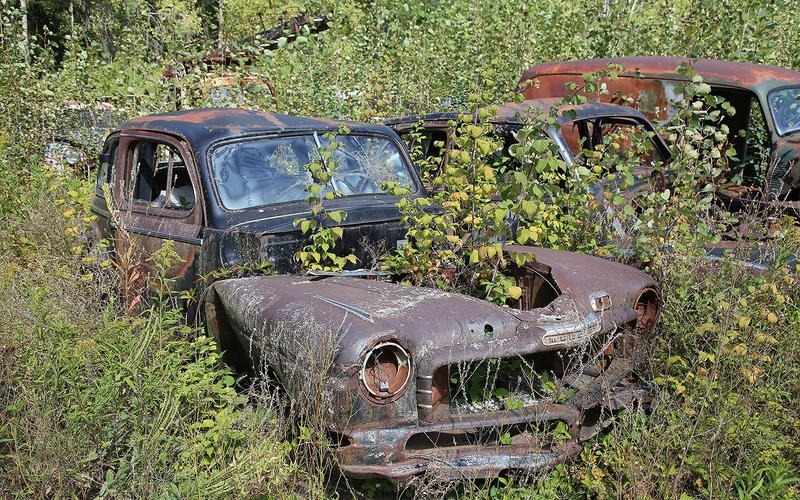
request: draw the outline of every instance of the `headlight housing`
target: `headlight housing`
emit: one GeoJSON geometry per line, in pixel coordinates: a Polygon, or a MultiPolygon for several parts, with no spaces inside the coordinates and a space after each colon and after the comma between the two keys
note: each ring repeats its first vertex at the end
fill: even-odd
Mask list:
{"type": "Polygon", "coordinates": [[[383,340],[374,345],[365,355],[359,375],[366,397],[371,401],[377,403],[389,403],[399,398],[405,391],[411,378],[412,370],[412,362],[410,353],[406,347],[396,340],[383,340]]]}

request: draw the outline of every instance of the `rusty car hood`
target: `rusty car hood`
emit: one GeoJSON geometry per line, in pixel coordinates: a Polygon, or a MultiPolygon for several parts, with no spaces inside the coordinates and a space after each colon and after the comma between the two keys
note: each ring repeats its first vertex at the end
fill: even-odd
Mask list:
{"type": "Polygon", "coordinates": [[[264,327],[272,332],[283,323],[294,324],[301,317],[314,323],[324,325],[334,331],[339,339],[339,351],[335,361],[341,364],[357,363],[361,354],[370,346],[382,338],[393,337],[404,341],[419,354],[435,346],[469,344],[485,340],[485,325],[491,323],[495,336],[505,338],[515,335],[519,321],[502,308],[475,298],[428,288],[402,286],[397,284],[342,277],[319,279],[297,276],[280,275],[227,280],[213,284],[215,292],[236,332],[261,342],[264,327]]]}
{"type": "MultiPolygon", "coordinates": [[[[652,279],[637,270],[598,258],[555,250],[512,246],[507,249],[512,252],[534,253],[552,269],[552,278],[563,292],[548,305],[528,311],[498,306],[476,298],[429,288],[404,286],[398,284],[341,277],[320,278],[286,275],[263,276],[220,281],[212,284],[213,292],[237,334],[246,338],[244,345],[263,342],[276,337],[269,333],[284,324],[296,324],[301,319],[324,325],[338,333],[340,347],[335,361],[344,365],[359,363],[359,357],[371,345],[385,338],[397,338],[409,345],[419,358],[431,351],[480,351],[491,344],[507,344],[508,352],[518,353],[546,351],[580,343],[602,327],[636,321],[633,303],[640,288],[656,286],[652,279]],[[616,306],[602,313],[592,313],[589,296],[594,292],[606,292],[616,306]],[[549,342],[546,335],[566,332],[564,328],[586,333],[563,340],[549,342]],[[606,277],[602,289],[595,285],[592,275],[601,271],[606,277]]],[[[502,352],[507,348],[492,345],[493,350],[502,352]]]]}
{"type": "MultiPolygon", "coordinates": [[[[309,240],[294,223],[299,219],[304,219],[310,216],[306,202],[296,202],[227,214],[225,219],[216,221],[220,228],[206,228],[203,235],[209,249],[216,245],[220,264],[234,266],[243,263],[228,256],[243,257],[254,262],[269,260],[275,272],[295,272],[299,270],[294,257],[309,240]]],[[[337,225],[343,228],[343,237],[337,244],[337,251],[344,254],[354,253],[358,260],[356,267],[374,268],[378,256],[395,249],[405,241],[407,228],[401,221],[397,205],[398,197],[386,195],[359,196],[361,202],[356,206],[351,200],[339,199],[324,203],[329,210],[342,209],[346,211],[346,219],[337,225]]]]}

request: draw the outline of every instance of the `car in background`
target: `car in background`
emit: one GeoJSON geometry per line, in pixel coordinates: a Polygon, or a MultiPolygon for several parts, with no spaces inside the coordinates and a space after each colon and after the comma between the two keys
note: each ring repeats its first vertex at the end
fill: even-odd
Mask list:
{"type": "Polygon", "coordinates": [[[674,102],[680,99],[679,85],[691,81],[692,76],[677,69],[688,64],[711,88],[711,94],[726,99],[737,111],[722,120],[729,128],[728,142],[736,149],[736,159],[731,161],[726,176],[727,181],[718,192],[721,199],[737,205],[743,203],[753,206],[777,203],[780,208],[795,215],[800,213],[800,72],[784,68],[739,62],[671,57],[621,57],[584,60],[550,62],[534,65],[523,74],[518,85],[524,98],[561,97],[579,92],[583,84],[583,75],[597,72],[616,73],[616,78],[604,77],[597,82],[600,100],[634,106],[657,123],[668,123],[675,114],[674,102]],[[617,71],[615,65],[623,66],[623,71],[617,71]]]}
{"type": "Polygon", "coordinates": [[[414,196],[426,195],[401,139],[387,126],[306,118],[235,109],[197,109],[136,118],[123,123],[106,138],[92,206],[100,236],[113,241],[117,257],[129,255],[133,247],[144,263],[169,241],[179,258],[168,271],[178,289],[198,289],[206,331],[216,339],[228,360],[258,373],[271,373],[300,406],[316,405],[329,423],[332,449],[342,471],[349,476],[400,479],[434,469],[458,477],[492,476],[506,470],[547,468],[581,452],[581,443],[604,428],[613,413],[647,403],[647,388],[635,375],[642,339],[652,332],[661,309],[660,288],[649,276],[628,266],[585,255],[540,248],[505,246],[505,253],[527,256],[523,265],[510,262],[504,271],[514,278],[523,293],[503,307],[466,295],[378,280],[373,269],[299,274],[294,257],[308,241],[294,221],[313,216],[306,200],[313,182],[308,165],[313,162],[336,162],[332,177],[323,188],[334,194],[324,207],[345,211],[339,252],[355,252],[364,267],[374,268],[370,253],[390,251],[405,242],[406,233],[397,204],[400,198],[382,190],[387,180],[404,187],[414,196]],[[219,279],[210,284],[204,278],[216,270],[244,265],[253,261],[270,261],[274,274],[219,279]]]}
{"type": "Polygon", "coordinates": [[[107,102],[87,103],[76,101],[66,101],[58,111],[58,119],[50,123],[49,140],[45,147],[44,154],[44,162],[60,172],[71,170],[80,177],[88,176],[94,166],[90,160],[96,158],[98,152],[97,148],[112,128],[127,117],[126,113],[107,102]]]}
{"type": "MultiPolygon", "coordinates": [[[[586,151],[606,150],[608,144],[615,142],[619,151],[631,151],[637,137],[641,140],[638,164],[633,173],[636,179],[649,179],[653,176],[657,177],[660,185],[664,184],[663,169],[653,170],[654,165],[662,167],[668,163],[671,157],[668,147],[644,114],[632,108],[607,103],[591,102],[580,104],[564,104],[561,98],[541,98],[509,103],[499,106],[494,117],[490,118],[495,134],[503,143],[502,151],[497,152],[503,157],[509,171],[519,168],[518,162],[509,153],[511,146],[517,142],[516,133],[525,126],[526,122],[539,120],[543,126],[543,132],[557,147],[559,156],[570,169],[586,163],[586,151]],[[542,117],[554,116],[554,124],[548,124],[542,117]]],[[[448,159],[446,152],[453,148],[452,139],[459,112],[443,112],[424,115],[415,115],[388,119],[384,123],[396,131],[407,143],[411,149],[420,148],[423,158],[433,157],[441,158],[441,167],[445,166],[448,159]]],[[[596,194],[602,186],[592,186],[596,194]]]]}

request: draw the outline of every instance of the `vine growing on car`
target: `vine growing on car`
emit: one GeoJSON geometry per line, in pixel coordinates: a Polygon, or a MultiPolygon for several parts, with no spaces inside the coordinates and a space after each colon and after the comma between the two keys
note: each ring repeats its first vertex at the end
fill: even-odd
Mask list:
{"type": "MultiPolygon", "coordinates": [[[[341,241],[344,231],[340,224],[348,217],[344,210],[330,210],[325,207],[324,202],[342,196],[342,192],[336,189],[333,182],[335,172],[338,166],[335,157],[335,153],[341,145],[336,139],[337,133],[331,132],[323,135],[324,143],[314,134],[317,145],[317,157],[305,166],[310,175],[312,182],[304,189],[309,193],[305,200],[308,204],[311,212],[311,216],[297,219],[293,222],[310,241],[295,257],[302,270],[319,271],[339,271],[348,263],[355,264],[357,260],[353,253],[342,255],[337,250],[337,243],[341,241]]],[[[341,125],[337,134],[348,134],[350,129],[341,125]]]]}

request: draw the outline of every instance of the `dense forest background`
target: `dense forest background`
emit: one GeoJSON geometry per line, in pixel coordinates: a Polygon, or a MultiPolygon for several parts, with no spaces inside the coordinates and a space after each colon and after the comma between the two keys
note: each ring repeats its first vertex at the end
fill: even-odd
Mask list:
{"type": "MultiPolygon", "coordinates": [[[[213,342],[188,326],[175,298],[166,293],[133,308],[129,297],[137,292],[137,263],[87,253],[80,237],[93,220],[88,210],[98,153],[108,128],[128,117],[188,107],[232,105],[293,114],[362,120],[508,101],[522,72],[532,64],[551,60],[630,55],[664,55],[726,59],[800,68],[800,12],[795,1],[622,0],[466,2],[458,0],[334,0],[306,2],[145,0],[63,1],[2,0],[0,19],[0,381],[0,496],[279,496],[378,495],[390,486],[376,481],[347,481],[337,475],[326,451],[324,412],[290,406],[256,382],[244,388],[219,358],[213,342]],[[327,30],[302,22],[275,36],[271,28],[304,15],[327,19],[327,30]]],[[[400,489],[398,494],[500,497],[734,496],[770,498],[799,495],[800,402],[797,269],[781,260],[798,249],[800,237],[793,221],[784,221],[773,237],[781,252],[776,269],[755,276],[726,261],[711,269],[699,257],[704,244],[720,237],[722,229],[706,198],[693,196],[699,173],[711,172],[701,156],[680,153],[714,145],[691,141],[689,132],[670,141],[686,184],[683,198],[654,198],[639,220],[651,255],[647,269],[663,283],[666,304],[643,375],[658,393],[658,404],[649,415],[623,415],[611,430],[590,442],[578,459],[549,471],[482,482],[450,481],[429,474],[400,489]]],[[[706,137],[714,123],[688,122],[706,137]]]]}

